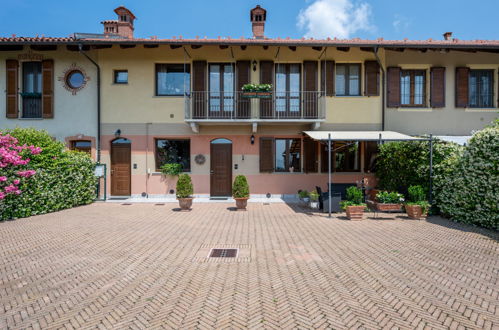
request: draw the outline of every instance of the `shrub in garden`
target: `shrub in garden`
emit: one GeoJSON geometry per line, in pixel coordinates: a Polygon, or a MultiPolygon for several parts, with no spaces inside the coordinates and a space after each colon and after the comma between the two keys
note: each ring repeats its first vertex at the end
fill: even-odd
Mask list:
{"type": "Polygon", "coordinates": [[[94,173],[94,164],[90,157],[84,153],[64,150],[64,145],[56,141],[45,131],[39,131],[32,129],[17,128],[12,130],[4,131],[18,138],[19,144],[33,145],[40,148],[35,150],[40,151],[31,156],[30,162],[24,165],[26,174],[36,172],[33,177],[20,183],[19,187],[22,193],[11,198],[4,199],[1,203],[2,210],[0,219],[9,219],[23,217],[51,212],[90,203],[95,199],[96,180],[94,173]]]}
{"type": "Polygon", "coordinates": [[[427,200],[427,195],[423,188],[418,185],[414,185],[416,186],[410,186],[408,189],[408,201],[405,205],[417,205],[421,207],[421,213],[423,214],[427,214],[430,206],[428,201],[427,200]]]}
{"type": "Polygon", "coordinates": [[[232,190],[232,194],[234,198],[249,198],[249,186],[246,177],[243,175],[237,175],[233,183],[232,190]]]}
{"type": "Polygon", "coordinates": [[[435,186],[440,192],[436,196],[436,202],[442,213],[456,221],[483,226],[488,228],[499,229],[499,120],[492,125],[476,133],[475,133],[464,150],[461,157],[457,157],[448,161],[447,172],[435,177],[435,186]]]}
{"type": "Polygon", "coordinates": [[[401,193],[384,191],[381,191],[376,194],[376,201],[380,203],[387,204],[399,204],[404,202],[404,198],[402,194],[401,193]]]}
{"type": "MultiPolygon", "coordinates": [[[[425,191],[429,191],[429,141],[408,141],[406,142],[390,142],[380,145],[380,152],[377,159],[376,170],[376,175],[379,181],[379,185],[381,189],[392,191],[407,192],[407,188],[412,185],[420,185],[425,191]]],[[[448,169],[448,161],[449,159],[458,157],[463,148],[457,144],[436,140],[433,144],[433,168],[434,176],[443,175],[448,169]]],[[[434,195],[439,194],[439,187],[434,187],[434,195]]]]}
{"type": "Polygon", "coordinates": [[[176,185],[176,197],[179,198],[188,198],[192,196],[193,192],[193,187],[191,179],[189,175],[187,174],[180,174],[176,185]]]}

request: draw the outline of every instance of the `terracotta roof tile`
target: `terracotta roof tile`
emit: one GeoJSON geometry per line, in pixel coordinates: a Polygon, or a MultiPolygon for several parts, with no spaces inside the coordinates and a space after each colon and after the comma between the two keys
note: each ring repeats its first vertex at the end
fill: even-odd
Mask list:
{"type": "Polygon", "coordinates": [[[499,48],[499,40],[460,40],[456,39],[446,40],[436,40],[432,39],[422,40],[410,40],[406,38],[402,40],[386,40],[382,38],[378,38],[374,40],[366,40],[358,38],[348,39],[326,38],[328,39],[316,39],[264,38],[264,39],[220,37],[213,39],[203,38],[185,39],[180,36],[167,39],[150,39],[146,38],[122,39],[115,38],[111,39],[105,38],[94,38],[76,39],[72,37],[21,37],[13,36],[11,37],[0,37],[0,43],[18,44],[41,43],[81,43],[85,44],[110,43],[120,44],[121,43],[149,43],[172,44],[211,44],[215,45],[219,44],[246,45],[277,45],[290,46],[294,45],[311,46],[324,46],[381,47],[410,47],[423,48],[428,47],[439,48],[457,48],[461,47],[465,48],[472,47],[499,48]]]}

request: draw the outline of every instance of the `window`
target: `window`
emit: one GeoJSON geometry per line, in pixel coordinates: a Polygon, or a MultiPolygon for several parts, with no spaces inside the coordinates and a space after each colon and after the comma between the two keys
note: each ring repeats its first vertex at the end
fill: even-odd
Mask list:
{"type": "Polygon", "coordinates": [[[182,166],[184,172],[190,172],[190,140],[178,140],[160,139],[156,139],[156,170],[159,171],[161,166],[168,163],[180,163],[182,166]]]}
{"type": "Polygon", "coordinates": [[[91,141],[83,140],[80,140],[76,141],[72,141],[71,144],[71,150],[75,150],[91,154],[91,141]]]}
{"type": "Polygon", "coordinates": [[[401,106],[417,106],[422,107],[426,106],[426,82],[426,70],[401,70],[400,84],[401,102],[401,106]]]}
{"type": "Polygon", "coordinates": [[[301,139],[275,139],[275,172],[301,172],[301,139]]]}
{"type": "Polygon", "coordinates": [[[85,78],[82,72],[78,70],[73,70],[67,74],[66,81],[67,86],[68,86],[72,89],[81,89],[85,83],[85,78]]]}
{"type": "Polygon", "coordinates": [[[469,107],[475,107],[482,108],[493,107],[493,87],[494,83],[493,78],[493,70],[470,70],[469,77],[469,107]]]}
{"type": "Polygon", "coordinates": [[[375,171],[376,164],[377,158],[379,152],[378,147],[378,142],[370,141],[366,141],[364,147],[364,172],[369,173],[374,173],[375,171]]]}
{"type": "Polygon", "coordinates": [[[209,64],[209,108],[211,112],[226,111],[234,111],[234,68],[232,63],[225,64],[209,64]]]}
{"type": "Polygon", "coordinates": [[[114,70],[114,83],[117,84],[127,84],[128,82],[128,71],[126,70],[114,70]]]}
{"type": "Polygon", "coordinates": [[[190,65],[186,64],[156,64],[156,96],[183,96],[190,93],[190,65]]]}
{"type": "Polygon", "coordinates": [[[283,116],[287,114],[289,116],[300,116],[300,110],[301,68],[300,64],[276,64],[275,91],[275,108],[278,116],[283,116]]]}
{"type": "Polygon", "coordinates": [[[23,81],[22,104],[23,108],[22,117],[25,118],[42,118],[42,105],[41,101],[42,95],[42,62],[23,62],[23,81]]]}
{"type": "Polygon", "coordinates": [[[336,79],[335,83],[337,96],[360,96],[360,83],[361,64],[336,64],[336,79]]]}
{"type": "MultiPolygon", "coordinates": [[[[345,141],[336,141],[331,145],[332,155],[331,160],[332,164],[331,169],[334,172],[360,172],[360,153],[359,142],[345,141]]],[[[321,155],[321,172],[328,172],[328,148],[327,144],[322,144],[321,147],[322,148],[321,155]]]]}

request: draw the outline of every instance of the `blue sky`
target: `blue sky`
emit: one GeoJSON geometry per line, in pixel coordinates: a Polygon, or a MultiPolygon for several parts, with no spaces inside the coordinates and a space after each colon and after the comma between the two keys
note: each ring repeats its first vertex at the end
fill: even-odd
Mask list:
{"type": "Polygon", "coordinates": [[[258,4],[268,10],[266,29],[266,36],[299,38],[304,36],[317,38],[325,36],[344,38],[352,38],[357,37],[371,39],[382,37],[386,39],[441,39],[443,32],[452,31],[455,37],[461,39],[499,39],[499,0],[397,0],[209,0],[187,0],[183,1],[163,0],[141,0],[100,1],[94,0],[77,1],[43,0],[16,0],[3,2],[0,14],[0,36],[34,36],[38,35],[53,36],[67,36],[74,32],[102,33],[101,20],[116,18],[113,9],[120,5],[126,6],[137,16],[135,37],[143,37],[158,36],[158,38],[168,38],[181,35],[185,38],[197,36],[215,38],[219,36],[230,36],[234,38],[242,36],[250,37],[249,9],[258,4]]]}

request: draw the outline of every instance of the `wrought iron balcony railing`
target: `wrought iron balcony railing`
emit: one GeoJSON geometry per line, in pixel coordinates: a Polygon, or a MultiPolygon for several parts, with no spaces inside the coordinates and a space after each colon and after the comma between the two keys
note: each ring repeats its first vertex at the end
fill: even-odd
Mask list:
{"type": "Polygon", "coordinates": [[[186,120],[294,120],[315,121],[325,118],[325,100],[320,92],[274,92],[267,95],[259,96],[249,96],[244,92],[217,92],[195,91],[186,97],[186,103],[185,116],[186,120]]]}

